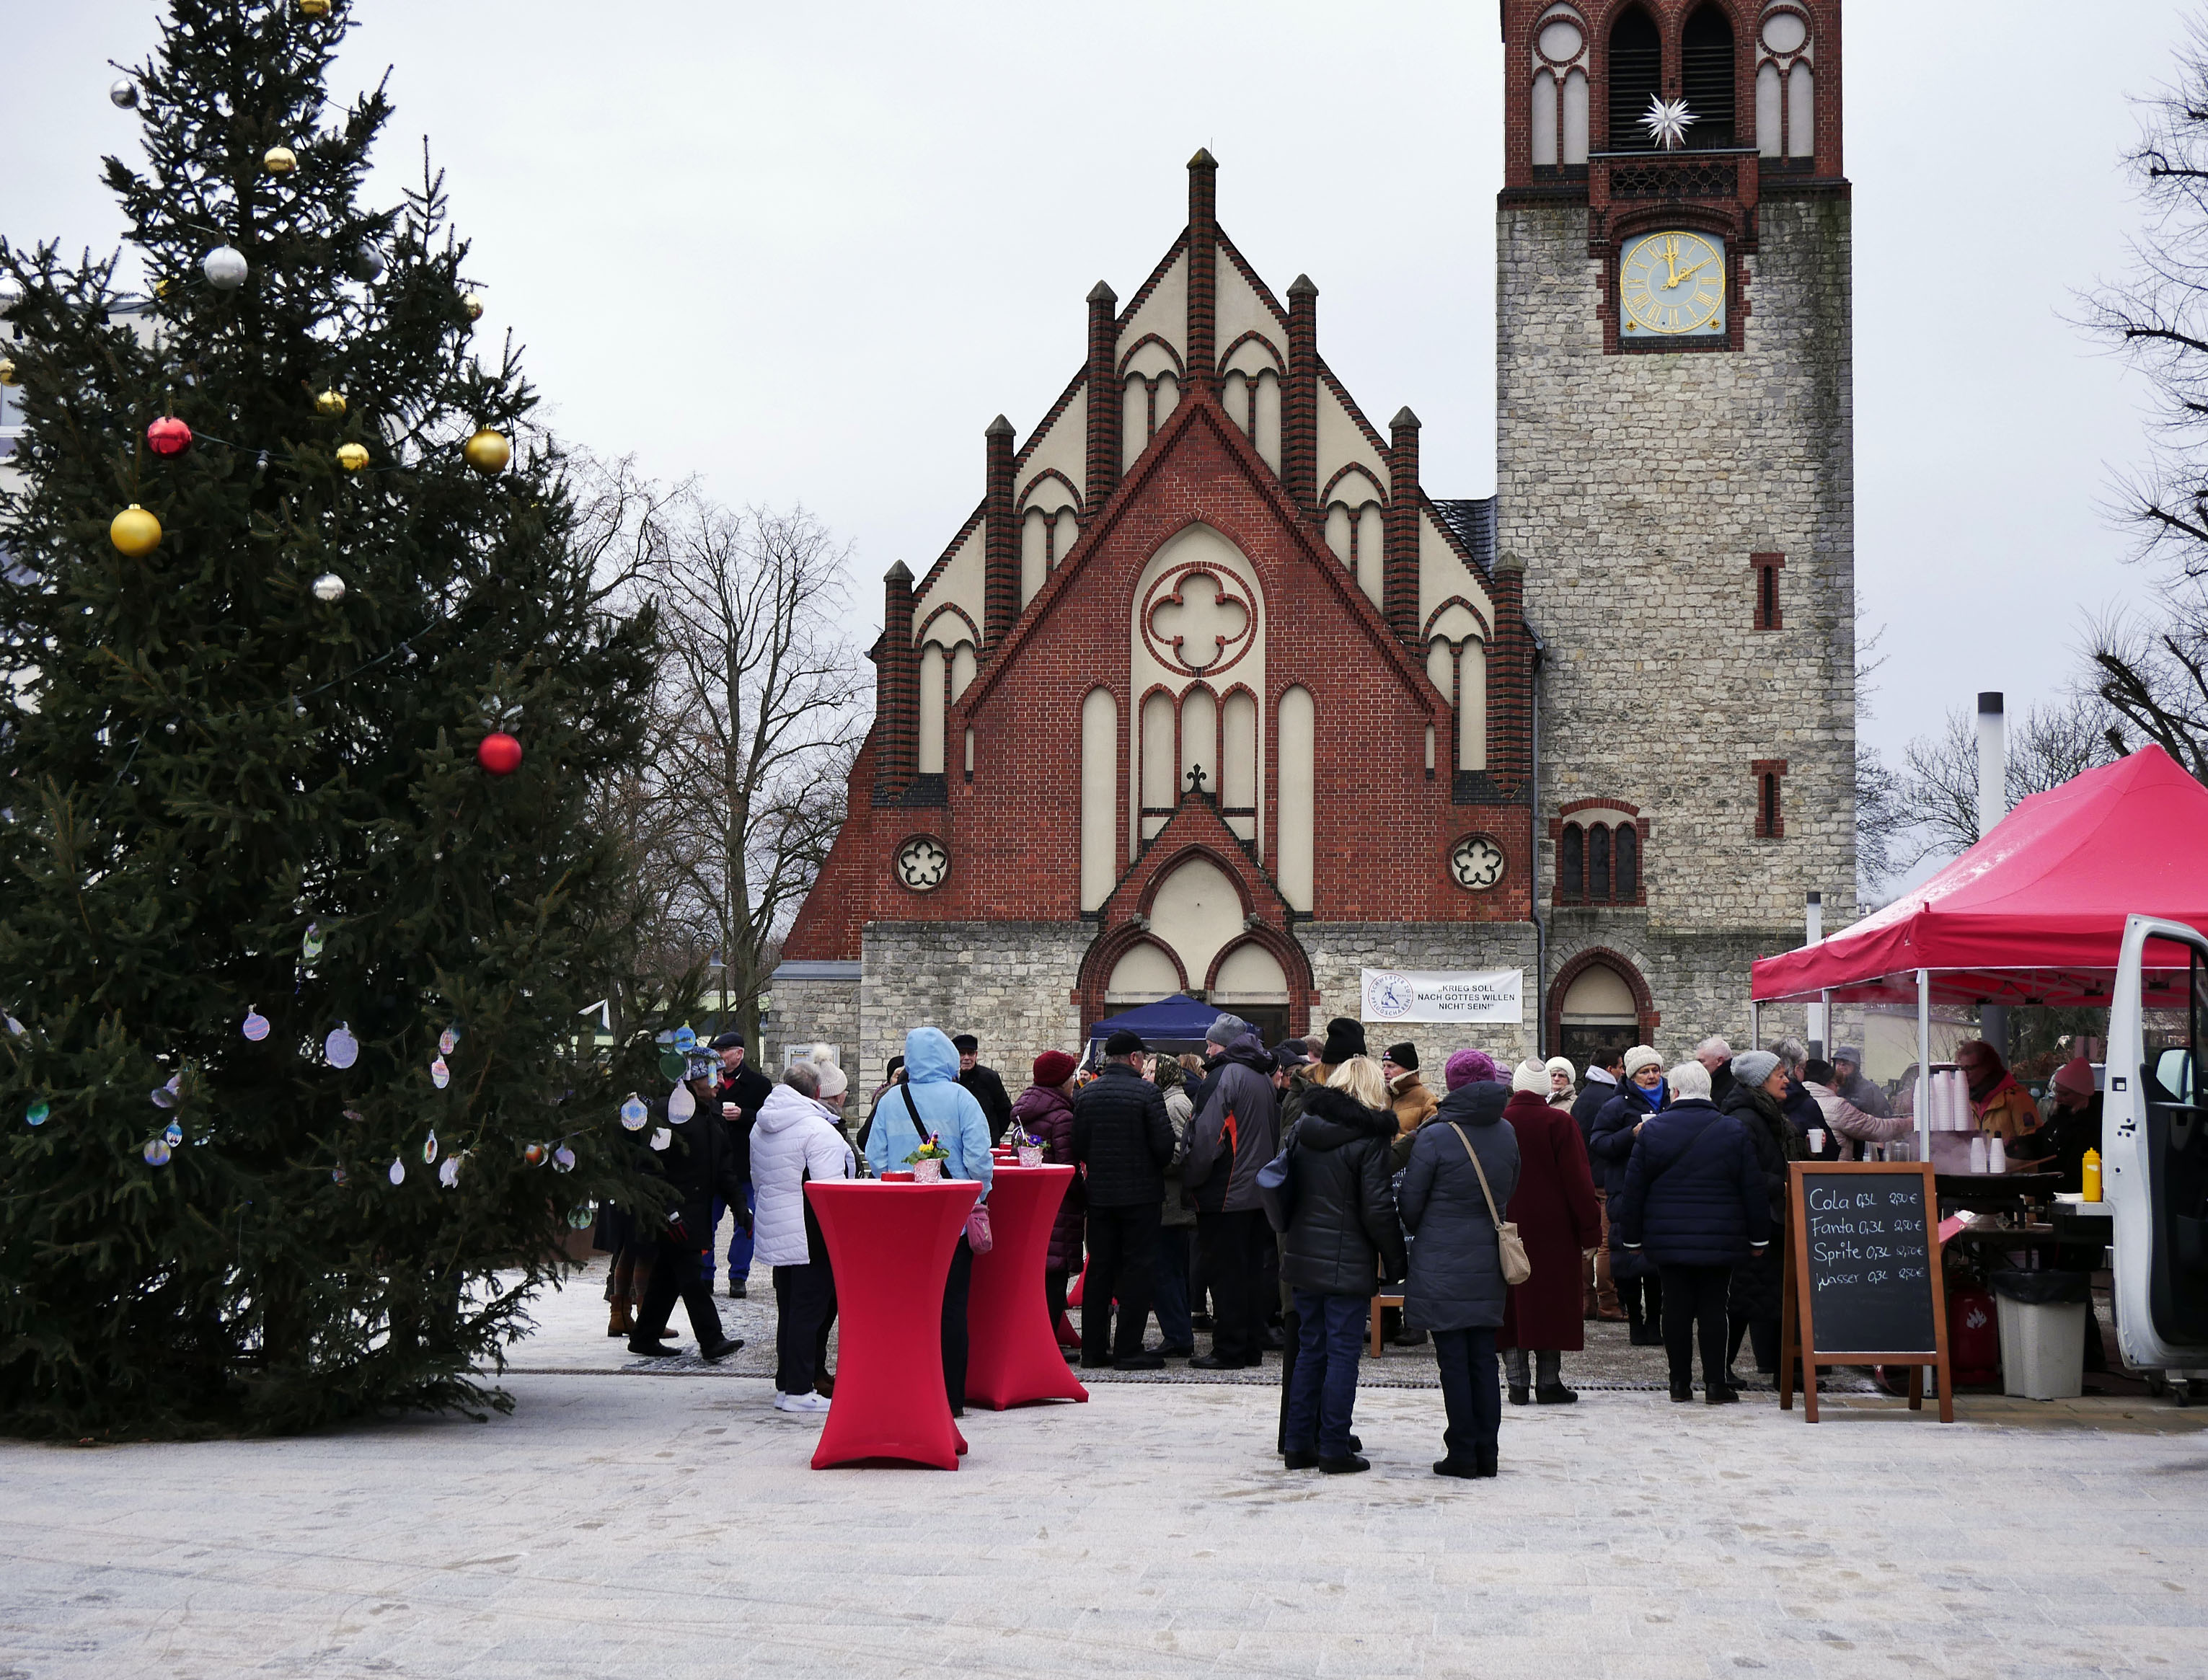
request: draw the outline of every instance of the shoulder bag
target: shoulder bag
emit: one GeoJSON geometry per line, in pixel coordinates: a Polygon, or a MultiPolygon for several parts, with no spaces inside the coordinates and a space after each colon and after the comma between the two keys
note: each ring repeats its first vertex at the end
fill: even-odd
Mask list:
{"type": "Polygon", "coordinates": [[[1451,1126],[1475,1170],[1496,1231],[1502,1276],[1507,1286],[1515,1287],[1527,1282],[1532,1274],[1531,1262],[1515,1222],[1505,1221],[1497,1210],[1482,1166],[1460,1123],[1451,1122],[1451,1126]]]}
{"type": "MultiPolygon", "coordinates": [[[[965,1234],[971,1252],[978,1255],[988,1253],[993,1246],[993,1233],[986,1204],[978,1198],[967,1218],[965,1234]]],[[[918,1113],[908,1082],[900,1085],[899,1089],[914,1125],[920,1145],[925,1145],[928,1136],[927,1129],[918,1113]]]]}
{"type": "Polygon", "coordinates": [[[1285,1234],[1292,1226],[1295,1197],[1293,1166],[1295,1127],[1293,1124],[1278,1154],[1257,1171],[1254,1186],[1269,1223],[1276,1233],[1285,1234]]]}

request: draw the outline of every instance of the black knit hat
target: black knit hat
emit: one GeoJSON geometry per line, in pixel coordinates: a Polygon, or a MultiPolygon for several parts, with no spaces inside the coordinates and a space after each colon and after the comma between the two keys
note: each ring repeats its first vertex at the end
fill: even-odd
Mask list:
{"type": "Polygon", "coordinates": [[[1353,1058],[1368,1054],[1362,1023],[1346,1017],[1336,1017],[1328,1022],[1326,1041],[1319,1059],[1329,1067],[1336,1066],[1353,1058]]]}
{"type": "Polygon", "coordinates": [[[1416,1071],[1419,1065],[1414,1044],[1407,1041],[1389,1047],[1384,1053],[1384,1058],[1403,1070],[1416,1071]]]}
{"type": "Polygon", "coordinates": [[[1104,1053],[1107,1058],[1124,1057],[1141,1053],[1146,1048],[1141,1035],[1123,1028],[1113,1032],[1105,1041],[1104,1053]]]}

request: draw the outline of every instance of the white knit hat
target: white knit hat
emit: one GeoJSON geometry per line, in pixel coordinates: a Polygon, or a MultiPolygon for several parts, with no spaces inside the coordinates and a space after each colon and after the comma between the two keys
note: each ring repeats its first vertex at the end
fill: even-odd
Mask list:
{"type": "Polygon", "coordinates": [[[1561,1071],[1568,1081],[1576,1079],[1576,1071],[1574,1065],[1568,1059],[1560,1055],[1552,1057],[1546,1062],[1545,1071],[1551,1075],[1561,1071]]]}
{"type": "Polygon", "coordinates": [[[1540,1062],[1529,1059],[1519,1064],[1514,1073],[1512,1086],[1514,1092],[1530,1092],[1545,1095],[1551,1088],[1547,1068],[1540,1062]]]}
{"type": "Polygon", "coordinates": [[[1624,1075],[1629,1079],[1641,1069],[1651,1066],[1662,1067],[1663,1059],[1653,1047],[1644,1045],[1633,1047],[1626,1052],[1623,1060],[1624,1075]]]}

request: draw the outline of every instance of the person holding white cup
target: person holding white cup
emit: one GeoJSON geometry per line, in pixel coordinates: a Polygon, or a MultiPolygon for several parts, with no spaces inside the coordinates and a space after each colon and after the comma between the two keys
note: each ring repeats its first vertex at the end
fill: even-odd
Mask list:
{"type": "MultiPolygon", "coordinates": [[[[1815,1100],[1826,1123],[1839,1144],[1839,1160],[1868,1158],[1868,1146],[1905,1136],[1913,1129],[1914,1121],[1908,1116],[1875,1116],[1860,1108],[1839,1093],[1839,1083],[1833,1063],[1812,1059],[1803,1069],[1803,1086],[1815,1100]]],[[[1812,1151],[1822,1155],[1816,1136],[1812,1134],[1812,1151]]]]}

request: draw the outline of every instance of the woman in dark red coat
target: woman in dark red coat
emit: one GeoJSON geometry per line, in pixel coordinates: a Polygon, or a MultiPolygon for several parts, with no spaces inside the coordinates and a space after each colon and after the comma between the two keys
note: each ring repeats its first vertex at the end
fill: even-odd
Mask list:
{"type": "Polygon", "coordinates": [[[1550,1104],[1551,1079],[1544,1064],[1528,1060],[1518,1068],[1503,1117],[1515,1129],[1521,1157],[1520,1176],[1504,1216],[1517,1225],[1532,1267],[1529,1281],[1511,1289],[1497,1346],[1506,1353],[1508,1394],[1512,1403],[1569,1403],[1578,1395],[1561,1382],[1560,1352],[1583,1348],[1583,1298],[1579,1270],[1583,1252],[1601,1240],[1600,1215],[1584,1142],[1569,1113],[1550,1104]],[[1534,1354],[1535,1375],[1529,1391],[1527,1353],[1534,1354]]]}
{"type": "MultiPolygon", "coordinates": [[[[1072,1096],[1078,1065],[1071,1054],[1050,1050],[1034,1059],[1034,1083],[1014,1101],[1011,1113],[1030,1138],[1043,1147],[1047,1165],[1071,1165],[1072,1096]]],[[[1070,1275],[1078,1274],[1083,1264],[1084,1209],[1081,1180],[1077,1175],[1068,1186],[1055,1218],[1049,1244],[1045,1276],[1046,1293],[1054,1327],[1059,1327],[1062,1345],[1068,1325],[1065,1311],[1070,1275]]]]}

